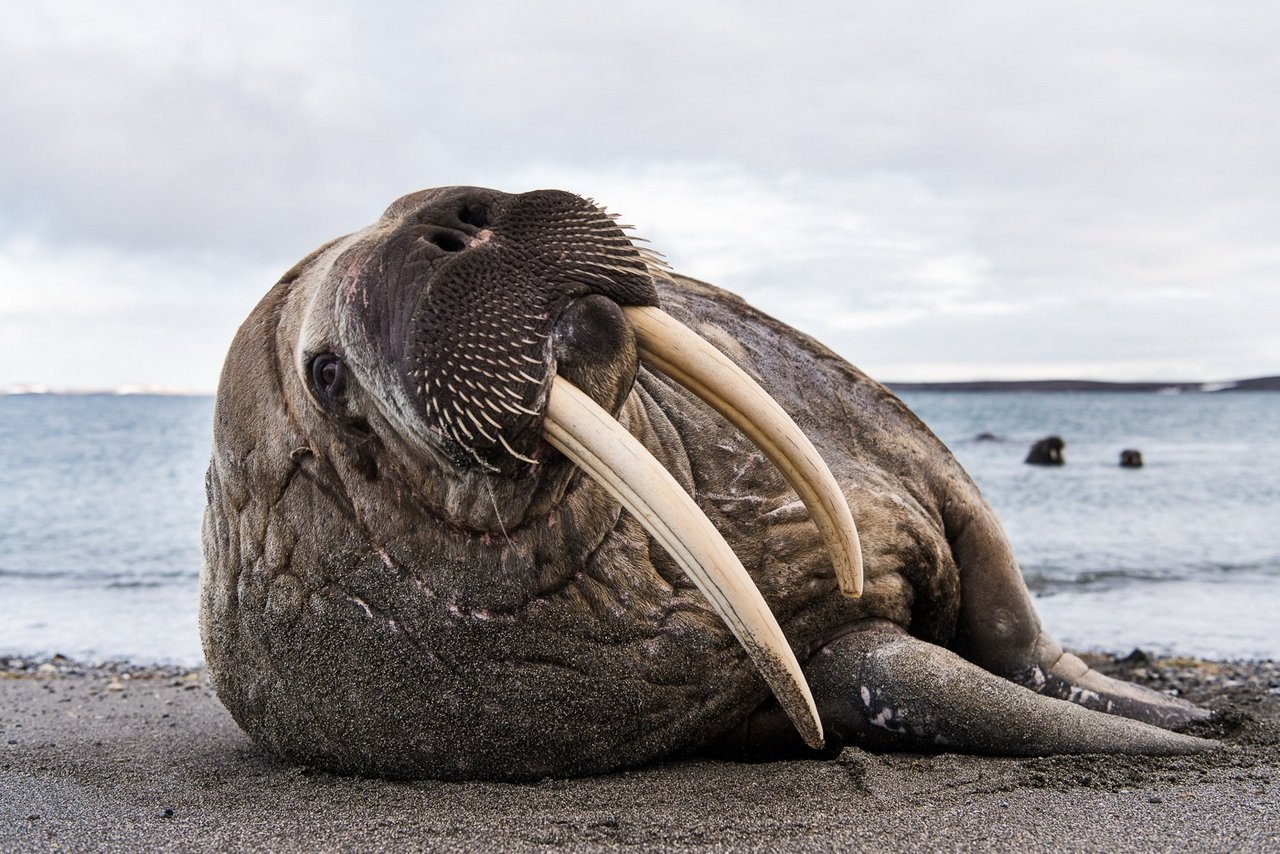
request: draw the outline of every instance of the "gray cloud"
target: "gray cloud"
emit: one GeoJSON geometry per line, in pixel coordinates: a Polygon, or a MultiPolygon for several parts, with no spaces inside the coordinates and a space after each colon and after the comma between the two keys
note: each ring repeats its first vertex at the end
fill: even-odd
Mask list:
{"type": "Polygon", "coordinates": [[[67,385],[153,382],[209,388],[234,326],[277,273],[324,239],[366,225],[397,195],[425,186],[470,182],[516,190],[556,184],[594,196],[631,220],[682,270],[733,288],[886,378],[1064,375],[1215,378],[1277,371],[1280,358],[1271,327],[1280,313],[1280,188],[1277,178],[1280,13],[1267,3],[1203,4],[811,4],[791,10],[767,3],[507,4],[321,4],[299,9],[261,4],[50,4],[9,12],[0,34],[0,110],[8,130],[0,136],[0,385],[25,380],[67,385]],[[78,327],[74,346],[25,330],[78,327]]]}

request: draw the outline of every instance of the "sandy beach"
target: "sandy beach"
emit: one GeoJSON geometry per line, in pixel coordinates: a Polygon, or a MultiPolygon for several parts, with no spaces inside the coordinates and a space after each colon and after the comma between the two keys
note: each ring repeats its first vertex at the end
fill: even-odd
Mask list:
{"type": "Polygon", "coordinates": [[[1112,850],[1278,850],[1280,844],[1280,667],[1274,662],[1213,663],[1186,659],[1152,660],[1138,654],[1122,660],[1093,659],[1102,669],[1164,689],[1175,689],[1221,714],[1199,733],[1220,737],[1225,747],[1212,755],[1163,759],[1093,756],[1011,759],[948,755],[872,754],[849,748],[836,760],[751,765],[693,759],[595,778],[545,781],[531,785],[386,781],[342,777],[282,763],[262,753],[236,728],[198,671],[113,666],[89,668],[61,659],[0,661],[0,850],[531,850],[559,847],[581,849],[796,850],[800,849],[963,850],[997,849],[1112,850]]]}

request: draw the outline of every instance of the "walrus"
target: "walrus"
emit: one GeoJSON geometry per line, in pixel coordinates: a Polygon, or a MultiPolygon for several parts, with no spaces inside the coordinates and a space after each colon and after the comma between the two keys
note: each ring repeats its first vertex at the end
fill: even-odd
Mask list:
{"type": "Polygon", "coordinates": [[[218,389],[203,535],[200,631],[212,686],[235,720],[257,743],[288,760],[345,773],[401,777],[516,780],[602,772],[699,752],[745,759],[832,754],[845,746],[1034,755],[1062,752],[1191,753],[1216,743],[1171,730],[1209,715],[1189,702],[1100,676],[1042,630],[1010,546],[989,506],[945,446],[893,394],[821,345],[719,288],[672,273],[595,202],[561,190],[518,193],[456,186],[401,197],[372,226],[324,244],[287,272],[254,309],[232,341],[218,389]]]}
{"type": "Polygon", "coordinates": [[[1142,468],[1144,464],[1143,458],[1140,450],[1136,449],[1125,449],[1120,452],[1119,459],[1119,466],[1123,468],[1142,468]]]}
{"type": "Polygon", "coordinates": [[[1037,440],[1030,448],[1024,463],[1033,465],[1060,466],[1065,464],[1064,451],[1067,443],[1060,437],[1055,435],[1037,440]]]}

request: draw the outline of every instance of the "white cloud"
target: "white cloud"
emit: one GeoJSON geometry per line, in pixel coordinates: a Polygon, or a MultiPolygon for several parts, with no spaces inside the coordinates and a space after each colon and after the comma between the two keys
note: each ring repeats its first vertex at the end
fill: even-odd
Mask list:
{"type": "Polygon", "coordinates": [[[25,237],[0,246],[0,387],[29,383],[79,389],[105,389],[131,384],[154,385],[208,393],[214,389],[222,360],[235,329],[280,272],[218,261],[118,253],[99,247],[56,248],[25,237]]]}
{"type": "MultiPolygon", "coordinates": [[[[886,377],[945,367],[948,376],[1091,373],[1096,376],[1217,378],[1280,371],[1280,354],[1266,319],[1280,315],[1280,188],[1274,178],[1280,119],[1272,104],[1280,67],[1280,11],[1259,1],[1219,8],[1180,2],[1079,5],[984,2],[954,6],[818,2],[787,15],[774,3],[528,4],[318,3],[306,8],[270,3],[180,4],[52,2],[10,10],[1,29],[0,242],[9,274],[44,283],[20,294],[0,281],[0,321],[10,353],[47,354],[21,363],[27,379],[65,385],[79,377],[15,318],[46,317],[45,335],[91,307],[113,317],[80,329],[140,341],[143,327],[176,354],[197,340],[181,317],[206,311],[202,288],[164,289],[165,280],[206,284],[277,273],[323,240],[368,224],[396,196],[425,186],[470,183],[514,189],[559,185],[593,196],[621,213],[682,271],[728,286],[886,377]],[[1113,317],[1131,317],[1123,335],[1098,333],[1113,317]]],[[[207,357],[156,359],[117,342],[94,374],[143,383],[162,365],[185,365],[200,385],[207,357]]],[[[237,286],[229,305],[241,312],[272,278],[237,286]]]]}

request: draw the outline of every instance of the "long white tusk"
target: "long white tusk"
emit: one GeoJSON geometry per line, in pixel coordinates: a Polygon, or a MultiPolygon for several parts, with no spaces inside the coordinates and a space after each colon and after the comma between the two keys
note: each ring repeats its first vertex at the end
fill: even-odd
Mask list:
{"type": "Polygon", "coordinates": [[[823,730],[814,701],[799,665],[772,612],[738,558],[699,507],[643,445],[589,397],[563,378],[555,377],[549,389],[543,431],[548,441],[616,498],[673,557],[708,600],[747,651],[808,746],[818,749],[823,745],[823,730]]]}
{"type": "Polygon", "coordinates": [[[686,387],[742,431],[779,469],[806,506],[829,550],[840,591],[849,598],[860,597],[863,589],[863,558],[857,530],[846,500],[832,473],[807,437],[783,409],[758,383],[715,347],[666,313],[654,307],[627,307],[623,310],[634,328],[641,361],[686,387]]]}

